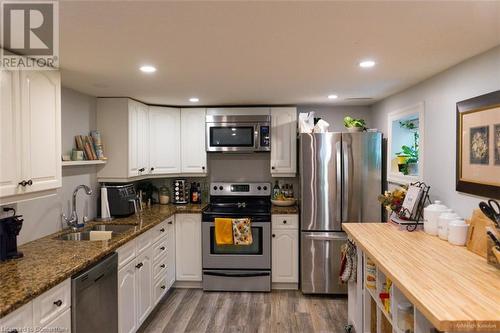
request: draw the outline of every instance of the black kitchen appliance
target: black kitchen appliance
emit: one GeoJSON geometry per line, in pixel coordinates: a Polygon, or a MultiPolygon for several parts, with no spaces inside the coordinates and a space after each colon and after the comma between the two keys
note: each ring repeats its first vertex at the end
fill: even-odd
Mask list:
{"type": "Polygon", "coordinates": [[[4,212],[12,211],[14,215],[0,219],[0,260],[3,261],[10,259],[20,258],[23,256],[22,252],[17,251],[17,237],[22,227],[22,221],[23,223],[22,215],[16,215],[15,209],[9,208],[4,208],[4,212]]]}
{"type": "Polygon", "coordinates": [[[139,203],[138,202],[137,194],[135,188],[133,184],[123,184],[119,185],[106,185],[109,205],[110,211],[110,215],[114,217],[124,217],[129,216],[137,212],[139,203]]]}
{"type": "Polygon", "coordinates": [[[203,289],[211,291],[271,291],[271,205],[270,200],[271,184],[267,183],[212,183],[210,187],[210,203],[202,212],[203,289]],[[218,245],[215,240],[215,218],[250,218],[253,241],[251,245],[218,245]]]}

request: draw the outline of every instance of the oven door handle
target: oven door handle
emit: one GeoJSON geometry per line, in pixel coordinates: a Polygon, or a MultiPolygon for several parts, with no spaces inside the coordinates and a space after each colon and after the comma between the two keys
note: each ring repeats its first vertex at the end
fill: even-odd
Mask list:
{"type": "Polygon", "coordinates": [[[266,276],[270,276],[270,272],[252,272],[244,273],[238,272],[238,273],[218,272],[205,272],[202,274],[212,276],[231,277],[253,277],[266,276]]]}

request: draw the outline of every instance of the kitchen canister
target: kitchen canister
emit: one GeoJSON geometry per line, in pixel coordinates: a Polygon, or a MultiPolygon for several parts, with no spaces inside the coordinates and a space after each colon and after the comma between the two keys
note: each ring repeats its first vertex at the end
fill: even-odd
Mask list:
{"type": "Polygon", "coordinates": [[[448,225],[448,242],[454,245],[464,246],[466,244],[467,236],[469,225],[462,219],[457,219],[450,221],[448,225]]]}
{"type": "Polygon", "coordinates": [[[440,215],[448,209],[445,205],[443,205],[441,201],[437,200],[433,203],[424,208],[424,231],[431,235],[438,235],[438,220],[440,215]]]}
{"type": "Polygon", "coordinates": [[[456,214],[450,209],[448,209],[448,210],[444,212],[439,216],[438,223],[438,235],[440,239],[447,240],[448,238],[448,226],[450,222],[455,220],[459,218],[460,217],[456,214]]]}

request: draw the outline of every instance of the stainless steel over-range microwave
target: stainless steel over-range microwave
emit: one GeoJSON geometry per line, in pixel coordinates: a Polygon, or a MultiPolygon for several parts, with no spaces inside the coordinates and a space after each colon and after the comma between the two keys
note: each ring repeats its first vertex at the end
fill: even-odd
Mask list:
{"type": "Polygon", "coordinates": [[[206,150],[209,152],[241,152],[264,151],[270,151],[270,115],[206,115],[206,150]]]}

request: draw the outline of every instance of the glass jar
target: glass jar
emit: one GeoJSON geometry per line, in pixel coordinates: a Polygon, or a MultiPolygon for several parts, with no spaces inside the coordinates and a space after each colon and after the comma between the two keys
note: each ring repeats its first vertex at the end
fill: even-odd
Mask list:
{"type": "Polygon", "coordinates": [[[397,325],[400,331],[404,333],[413,333],[414,331],[413,326],[414,328],[414,316],[413,305],[408,302],[400,302],[397,307],[397,325]]]}
{"type": "Polygon", "coordinates": [[[169,198],[170,200],[169,194],[170,196],[169,190],[167,186],[163,186],[159,188],[159,200],[160,204],[165,205],[169,203],[169,198]]]}

